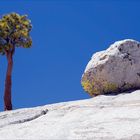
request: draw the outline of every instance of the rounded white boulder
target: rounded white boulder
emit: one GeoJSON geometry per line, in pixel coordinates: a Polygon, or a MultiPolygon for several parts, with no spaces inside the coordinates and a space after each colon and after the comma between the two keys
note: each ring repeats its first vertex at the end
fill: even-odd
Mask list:
{"type": "Polygon", "coordinates": [[[140,43],[137,41],[130,39],[125,39],[127,40],[118,41],[111,45],[107,50],[95,53],[92,57],[87,66],[81,80],[82,85],[86,92],[87,92],[92,96],[102,94],[112,93],[116,93],[121,92],[127,90],[136,89],[140,88],[140,43]]]}

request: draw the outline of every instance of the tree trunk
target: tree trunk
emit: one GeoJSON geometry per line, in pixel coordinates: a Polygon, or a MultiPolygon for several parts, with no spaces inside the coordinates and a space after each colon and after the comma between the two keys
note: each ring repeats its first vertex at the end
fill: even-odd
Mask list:
{"type": "Polygon", "coordinates": [[[13,60],[13,52],[12,51],[8,51],[7,53],[6,51],[6,55],[8,63],[6,75],[5,84],[4,99],[4,108],[5,112],[7,110],[12,110],[12,106],[11,95],[12,81],[11,77],[12,75],[13,60]]]}

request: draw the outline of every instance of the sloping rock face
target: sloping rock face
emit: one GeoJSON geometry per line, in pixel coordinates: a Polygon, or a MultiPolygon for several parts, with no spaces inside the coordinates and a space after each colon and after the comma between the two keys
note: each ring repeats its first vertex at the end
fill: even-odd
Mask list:
{"type": "Polygon", "coordinates": [[[82,85],[86,92],[87,92],[92,96],[101,94],[112,93],[116,93],[128,90],[140,88],[140,43],[134,40],[130,39],[125,39],[127,40],[118,41],[111,45],[107,50],[95,53],[92,57],[88,64],[82,77],[82,85]]]}
{"type": "Polygon", "coordinates": [[[62,103],[42,106],[40,107],[25,109],[20,109],[12,111],[0,112],[0,140],[19,140],[23,139],[27,140],[140,140],[140,89],[131,93],[127,93],[121,94],[114,96],[109,96],[101,95],[94,98],[83,100],[62,103]]]}

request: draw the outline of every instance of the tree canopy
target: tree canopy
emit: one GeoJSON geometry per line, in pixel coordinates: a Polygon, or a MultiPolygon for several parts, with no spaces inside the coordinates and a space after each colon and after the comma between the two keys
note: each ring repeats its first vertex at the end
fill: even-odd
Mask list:
{"type": "Polygon", "coordinates": [[[31,22],[27,17],[26,15],[20,15],[16,13],[9,13],[11,14],[4,15],[0,20],[0,54],[4,55],[6,51],[9,51],[16,47],[22,47],[27,48],[31,47],[32,43],[32,40],[30,36],[30,32],[32,28],[31,22]]]}

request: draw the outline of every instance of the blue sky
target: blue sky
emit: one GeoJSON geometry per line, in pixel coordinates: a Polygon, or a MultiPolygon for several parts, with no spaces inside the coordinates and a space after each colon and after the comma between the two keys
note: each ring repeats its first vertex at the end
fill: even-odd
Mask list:
{"type": "MultiPolygon", "coordinates": [[[[12,12],[16,12],[22,14],[27,14],[31,20],[33,25],[33,29],[31,34],[33,41],[33,45],[31,49],[17,48],[14,56],[13,81],[12,93],[13,99],[13,105],[14,109],[19,108],[36,106],[59,102],[89,98],[88,94],[82,89],[80,82],[82,74],[93,53],[107,48],[112,42],[123,39],[130,38],[140,41],[140,14],[139,9],[140,5],[140,1],[136,0],[80,0],[82,1],[74,0],[27,0],[21,1],[17,0],[0,0],[0,16],[12,12]]],[[[5,56],[0,56],[0,110],[3,110],[3,98],[5,74],[7,65],[5,56]]]]}

